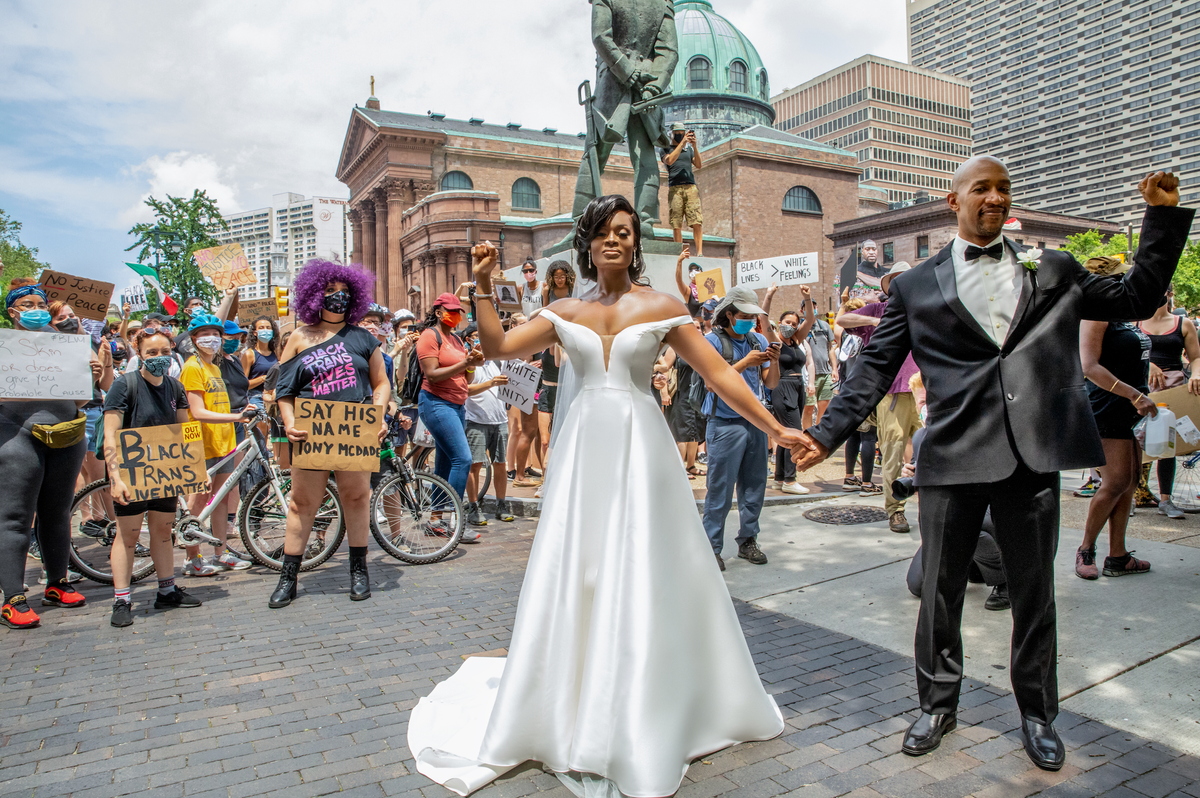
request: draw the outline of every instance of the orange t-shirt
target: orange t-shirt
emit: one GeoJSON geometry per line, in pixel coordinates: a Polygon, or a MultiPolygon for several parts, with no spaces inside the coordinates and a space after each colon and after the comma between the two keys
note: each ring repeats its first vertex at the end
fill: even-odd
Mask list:
{"type": "MultiPolygon", "coordinates": [[[[467,354],[461,341],[455,335],[442,335],[442,344],[439,349],[436,330],[431,328],[422,332],[416,345],[416,355],[420,361],[437,356],[439,368],[455,365],[467,359],[467,354]]],[[[468,396],[468,377],[464,372],[437,383],[432,383],[426,376],[422,383],[422,389],[453,404],[464,405],[468,396]]]]}

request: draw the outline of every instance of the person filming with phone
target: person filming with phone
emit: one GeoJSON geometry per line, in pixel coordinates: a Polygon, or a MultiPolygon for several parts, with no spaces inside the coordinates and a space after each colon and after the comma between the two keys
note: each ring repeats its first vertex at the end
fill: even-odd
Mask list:
{"type": "Polygon", "coordinates": [[[674,232],[674,241],[682,243],[682,229],[685,222],[693,231],[696,257],[703,257],[703,219],[699,192],[695,180],[694,172],[701,168],[701,158],[695,132],[687,130],[683,123],[677,122],[672,125],[672,136],[673,148],[669,150],[664,149],[662,160],[668,171],[670,222],[674,232]]]}

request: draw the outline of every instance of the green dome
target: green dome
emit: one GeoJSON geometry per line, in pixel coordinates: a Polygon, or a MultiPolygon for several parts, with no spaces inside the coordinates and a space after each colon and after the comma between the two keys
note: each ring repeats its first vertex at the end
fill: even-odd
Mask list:
{"type": "Polygon", "coordinates": [[[676,97],[697,94],[721,94],[754,99],[769,105],[770,92],[768,75],[756,48],[739,30],[715,12],[709,0],[674,0],[679,56],[679,60],[670,87],[676,97]]]}

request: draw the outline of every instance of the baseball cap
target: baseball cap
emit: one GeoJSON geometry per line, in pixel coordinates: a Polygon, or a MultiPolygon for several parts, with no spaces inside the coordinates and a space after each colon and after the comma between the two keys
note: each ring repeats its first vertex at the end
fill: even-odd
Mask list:
{"type": "Polygon", "coordinates": [[[231,320],[224,321],[223,330],[225,335],[238,335],[247,332],[246,330],[242,328],[235,322],[231,320]]]}
{"type": "Polygon", "coordinates": [[[442,293],[437,297],[432,306],[434,308],[440,307],[446,310],[459,311],[463,309],[459,298],[455,295],[451,293],[442,293]]]}
{"type": "Polygon", "coordinates": [[[719,314],[731,305],[739,312],[754,315],[766,315],[766,311],[761,308],[758,304],[757,296],[750,288],[742,286],[736,286],[728,290],[724,298],[717,304],[714,313],[719,314]]]}
{"type": "Polygon", "coordinates": [[[145,315],[143,321],[156,321],[162,323],[173,323],[173,318],[156,312],[152,312],[145,315]]]}

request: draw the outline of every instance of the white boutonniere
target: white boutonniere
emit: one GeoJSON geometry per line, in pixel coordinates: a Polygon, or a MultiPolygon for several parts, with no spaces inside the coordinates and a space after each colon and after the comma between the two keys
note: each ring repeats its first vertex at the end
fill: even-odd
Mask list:
{"type": "Polygon", "coordinates": [[[1017,253],[1017,257],[1020,264],[1029,271],[1036,272],[1040,265],[1039,260],[1043,253],[1041,249],[1035,248],[1030,249],[1017,253]]]}

